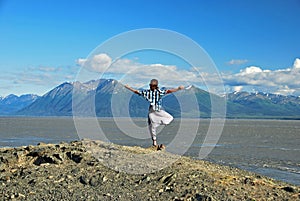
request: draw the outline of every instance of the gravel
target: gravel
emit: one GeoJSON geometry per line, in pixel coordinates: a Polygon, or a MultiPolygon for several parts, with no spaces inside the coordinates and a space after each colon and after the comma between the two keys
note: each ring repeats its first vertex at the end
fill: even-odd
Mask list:
{"type": "Polygon", "coordinates": [[[158,151],[154,148],[129,147],[96,141],[84,140],[58,144],[48,144],[40,143],[36,146],[26,146],[14,148],[0,148],[0,200],[127,200],[201,200],[206,201],[223,200],[300,200],[300,187],[278,181],[253,173],[231,167],[219,165],[208,162],[175,155],[163,150],[158,151]]]}

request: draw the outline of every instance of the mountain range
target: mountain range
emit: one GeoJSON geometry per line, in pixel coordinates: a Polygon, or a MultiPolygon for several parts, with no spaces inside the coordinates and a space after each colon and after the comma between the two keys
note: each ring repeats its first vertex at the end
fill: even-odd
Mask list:
{"type": "Polygon", "coordinates": [[[39,98],[39,95],[27,94],[19,96],[13,95],[15,94],[11,94],[7,96],[3,98],[4,97],[0,97],[0,115],[8,115],[13,114],[25,107],[31,104],[39,98]]]}
{"type": "MultiPolygon", "coordinates": [[[[125,117],[129,116],[134,117],[146,117],[148,108],[148,104],[146,100],[124,88],[123,84],[113,79],[102,79],[98,80],[93,80],[84,83],[78,82],[66,82],[61,84],[42,96],[32,95],[29,94],[20,96],[10,95],[4,98],[0,98],[0,115],[42,116],[87,116],[110,117],[114,116],[125,117]]],[[[221,96],[213,94],[194,86],[189,89],[176,92],[176,93],[165,96],[163,100],[163,108],[176,117],[199,117],[207,118],[211,117],[211,99],[213,98],[216,103],[226,101],[227,107],[226,118],[265,118],[300,119],[300,97],[274,94],[258,92],[254,93],[244,92],[234,92],[221,96]],[[196,99],[197,107],[190,102],[196,99]],[[199,108],[198,112],[195,108],[199,108]]]]}

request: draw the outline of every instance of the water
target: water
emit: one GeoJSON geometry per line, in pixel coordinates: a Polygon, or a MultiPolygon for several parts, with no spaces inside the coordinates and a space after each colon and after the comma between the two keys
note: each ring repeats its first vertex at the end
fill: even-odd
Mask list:
{"type": "Polygon", "coordinates": [[[76,132],[72,118],[11,118],[9,117],[5,118],[1,117],[0,120],[0,147],[14,147],[26,145],[35,145],[40,142],[51,143],[57,143],[63,141],[69,141],[74,140],[79,138],[76,132]]]}
{"type": "MultiPolygon", "coordinates": [[[[217,144],[211,153],[205,159],[216,163],[228,165],[248,170],[280,180],[294,184],[300,185],[300,121],[282,120],[226,120],[222,134],[217,144]]],[[[4,117],[0,119],[0,147],[13,147],[32,144],[33,146],[39,142],[53,143],[66,142],[98,134],[91,131],[90,119],[84,119],[85,133],[90,133],[86,136],[78,135],[72,118],[18,118],[4,117]]],[[[177,119],[168,126],[162,129],[158,135],[158,142],[168,145],[175,139],[180,127],[184,130],[184,139],[179,144],[179,149],[187,149],[185,155],[198,158],[200,148],[204,147],[203,140],[207,132],[211,120],[179,120],[177,119]],[[193,126],[195,126],[195,122],[200,122],[198,130],[194,139],[191,131],[193,126]],[[187,142],[191,137],[193,142],[190,146],[187,142]]],[[[120,130],[111,119],[102,118],[98,120],[100,126],[105,134],[106,140],[119,144],[126,145],[136,145],[146,147],[151,146],[151,140],[147,131],[145,119],[134,119],[134,126],[128,126],[128,120],[126,118],[119,120],[119,124],[123,128],[120,130]]]]}

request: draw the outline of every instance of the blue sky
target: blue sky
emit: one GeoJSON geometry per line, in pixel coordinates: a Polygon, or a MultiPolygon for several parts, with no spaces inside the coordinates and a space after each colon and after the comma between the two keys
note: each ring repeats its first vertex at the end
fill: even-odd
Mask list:
{"type": "MultiPolygon", "coordinates": [[[[300,57],[300,0],[247,0],[243,1],[235,0],[224,1],[218,0],[207,1],[157,0],[101,1],[25,0],[0,0],[0,60],[1,78],[0,95],[33,93],[41,95],[45,93],[62,82],[74,80],[79,69],[78,59],[87,57],[94,48],[115,35],[131,30],[145,28],[155,28],[168,29],[185,35],[193,40],[203,47],[213,60],[223,78],[227,90],[259,90],[276,93],[300,95],[300,84],[298,80],[300,73],[300,61],[296,60],[300,57]]],[[[142,68],[143,64],[154,64],[175,65],[179,69],[189,71],[181,61],[171,59],[169,64],[167,62],[168,56],[161,55],[163,59],[153,60],[153,56],[142,53],[136,58],[128,57],[132,63],[142,68]]]]}

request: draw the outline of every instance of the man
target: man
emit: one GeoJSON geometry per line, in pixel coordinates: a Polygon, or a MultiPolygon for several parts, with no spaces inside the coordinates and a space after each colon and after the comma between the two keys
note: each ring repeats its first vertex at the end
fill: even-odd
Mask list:
{"type": "MultiPolygon", "coordinates": [[[[125,85],[126,88],[135,93],[143,97],[150,103],[148,117],[148,123],[149,129],[153,142],[153,146],[157,147],[156,134],[156,130],[159,125],[168,125],[173,119],[173,118],[170,114],[163,110],[162,109],[162,98],[164,95],[184,89],[184,87],[180,86],[177,88],[170,89],[166,90],[162,90],[158,88],[158,80],[156,79],[152,79],[149,84],[150,88],[151,89],[141,90],[141,91],[134,89],[127,85],[125,85]]],[[[160,145],[160,149],[164,148],[164,145],[160,145]]]]}

